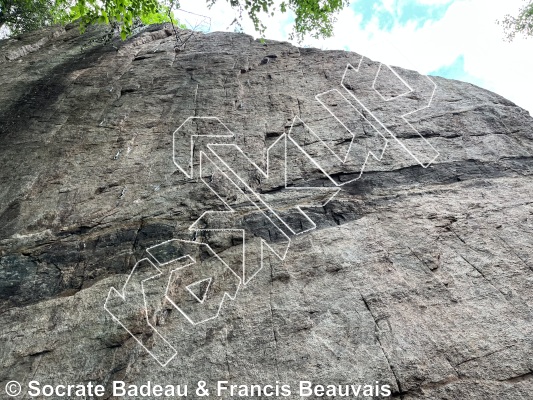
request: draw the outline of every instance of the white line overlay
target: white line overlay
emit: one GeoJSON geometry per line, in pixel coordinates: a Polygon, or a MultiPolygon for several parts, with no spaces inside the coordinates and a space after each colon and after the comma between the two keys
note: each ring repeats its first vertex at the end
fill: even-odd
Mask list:
{"type": "Polygon", "coordinates": [[[188,229],[195,234],[231,238],[233,246],[217,253],[209,244],[196,241],[172,239],[146,249],[150,258],[144,258],[136,263],[120,291],[112,287],[104,303],[104,309],[162,366],[168,365],[178,354],[178,350],[159,331],[154,317],[165,304],[170,304],[191,326],[202,324],[219,316],[225,300],[235,300],[239,289],[251,281],[263,267],[263,261],[267,253],[285,261],[293,237],[316,229],[316,225],[304,210],[309,207],[323,207],[337,195],[342,186],[360,179],[370,158],[381,161],[392,138],[418,163],[426,169],[440,154],[409,121],[410,116],[431,106],[437,86],[428,76],[403,77],[391,67],[361,58],[357,67],[347,63],[338,89],[331,89],[314,96],[327,115],[334,118],[347,132],[348,148],[340,154],[319,135],[297,116],[293,117],[291,128],[266,149],[265,168],[259,167],[235,141],[236,136],[217,116],[190,116],[173,132],[173,162],[188,179],[198,178],[220,199],[227,209],[223,211],[205,211],[188,229]],[[263,185],[295,193],[296,204],[289,210],[280,211],[270,203],[268,195],[257,190],[257,180],[252,180],[248,171],[253,171],[263,185]],[[330,186],[294,186],[287,171],[294,173],[291,166],[302,164],[302,159],[313,167],[330,186]],[[340,183],[334,176],[339,167],[350,162],[357,167],[349,172],[354,178],[340,183]],[[402,88],[383,88],[387,75],[402,88]],[[146,340],[139,333],[139,329],[149,334],[146,340]],[[242,245],[234,246],[235,240],[242,240],[242,245]],[[140,313],[143,318],[131,318],[140,313]]]}

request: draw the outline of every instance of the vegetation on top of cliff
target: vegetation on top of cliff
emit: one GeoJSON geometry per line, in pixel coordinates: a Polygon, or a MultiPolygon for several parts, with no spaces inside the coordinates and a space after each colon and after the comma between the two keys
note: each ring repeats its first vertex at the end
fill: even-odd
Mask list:
{"type": "MultiPolygon", "coordinates": [[[[0,27],[7,26],[12,34],[17,34],[53,24],[71,22],[79,19],[82,29],[92,24],[101,23],[111,24],[118,27],[123,39],[130,35],[133,29],[139,22],[146,24],[168,22],[172,21],[172,10],[180,7],[178,0],[0,0],[0,27]]],[[[292,11],[295,15],[293,32],[291,37],[301,39],[306,33],[316,37],[328,37],[332,35],[336,14],[349,4],[349,0],[286,0],[277,5],[274,0],[226,0],[238,13],[238,18],[242,20],[243,16],[249,16],[257,31],[263,36],[266,30],[266,26],[262,21],[263,16],[292,11]]],[[[206,0],[209,7],[213,5],[220,0],[206,0]]]]}
{"type": "Polygon", "coordinates": [[[526,4],[520,9],[517,16],[507,15],[504,18],[500,23],[504,28],[507,35],[508,40],[511,41],[515,38],[517,34],[521,34],[525,36],[533,36],[533,0],[528,0],[526,4]]]}
{"type": "Polygon", "coordinates": [[[64,1],[48,0],[0,0],[0,28],[6,26],[8,27],[12,35],[16,35],[25,32],[34,30],[44,26],[50,25],[66,19],[68,15],[68,8],[64,1]]]}

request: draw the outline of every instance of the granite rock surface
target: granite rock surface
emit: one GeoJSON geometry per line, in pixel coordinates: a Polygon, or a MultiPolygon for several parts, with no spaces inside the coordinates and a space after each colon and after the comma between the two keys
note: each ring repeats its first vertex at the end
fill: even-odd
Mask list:
{"type": "Polygon", "coordinates": [[[109,387],[114,379],[140,385],[149,380],[161,384],[227,381],[236,384],[291,384],[305,379],[316,384],[389,384],[394,397],[405,399],[528,399],[533,394],[533,117],[501,96],[472,85],[385,66],[355,53],[301,48],[283,42],[257,41],[244,34],[179,32],[191,36],[184,47],[178,46],[172,30],[165,26],[149,26],[127,41],[107,40],[104,28],[91,28],[84,34],[70,27],[49,29],[0,42],[0,395],[8,381],[38,380],[44,384],[95,382],[109,387]],[[183,289],[204,271],[220,271],[195,287],[198,304],[183,289]],[[243,240],[236,228],[246,230],[246,273],[241,270],[243,240]],[[123,288],[132,273],[125,302],[109,291],[123,288]],[[182,263],[187,254],[198,268],[182,263]],[[164,278],[153,279],[156,266],[164,278]]]}

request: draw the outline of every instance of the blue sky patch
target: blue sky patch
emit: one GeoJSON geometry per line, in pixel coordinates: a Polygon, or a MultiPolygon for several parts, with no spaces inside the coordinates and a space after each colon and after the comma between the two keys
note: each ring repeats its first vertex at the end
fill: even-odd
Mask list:
{"type": "Polygon", "coordinates": [[[415,23],[417,28],[423,27],[427,21],[436,21],[442,19],[450,6],[454,0],[450,0],[442,4],[425,4],[421,3],[416,0],[395,0],[388,2],[381,0],[357,0],[352,3],[351,7],[356,14],[362,17],[361,24],[361,28],[365,28],[373,19],[376,19],[380,30],[391,31],[396,24],[403,25],[410,23],[415,23]]]}
{"type": "Polygon", "coordinates": [[[440,76],[445,78],[459,80],[471,83],[479,86],[483,86],[483,81],[480,79],[468,73],[465,69],[465,60],[464,55],[459,55],[450,65],[442,66],[427,75],[440,76]]]}
{"type": "Polygon", "coordinates": [[[460,80],[466,74],[464,63],[465,65],[464,55],[461,54],[456,58],[452,64],[443,66],[429,73],[430,75],[446,77],[447,78],[460,80]]]}

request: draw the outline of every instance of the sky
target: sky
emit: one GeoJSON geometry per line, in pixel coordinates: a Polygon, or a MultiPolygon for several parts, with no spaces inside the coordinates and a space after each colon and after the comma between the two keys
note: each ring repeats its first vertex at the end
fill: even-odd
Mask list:
{"type": "MultiPolygon", "coordinates": [[[[424,74],[441,76],[469,82],[502,95],[533,114],[533,38],[518,37],[512,42],[507,42],[502,27],[496,23],[507,14],[517,14],[525,0],[355,0],[338,15],[333,37],[325,39],[306,38],[300,43],[292,41],[295,45],[315,47],[327,50],[340,49],[354,52],[387,64],[416,70],[424,74]]],[[[204,1],[194,0],[180,0],[181,9],[210,17],[210,31],[234,31],[235,27],[230,25],[237,15],[225,0],[219,0],[209,9],[204,1]]],[[[265,37],[269,39],[287,41],[292,28],[293,15],[276,13],[274,17],[265,17],[266,32],[265,37]]],[[[244,19],[241,26],[245,33],[258,37],[250,20],[244,19]]],[[[197,16],[178,12],[177,17],[194,26],[197,22],[197,16]]]]}

